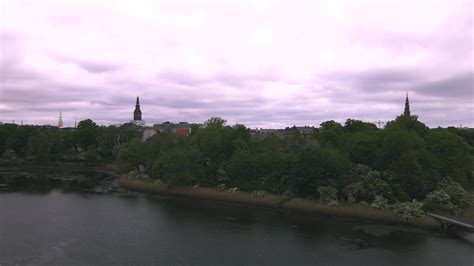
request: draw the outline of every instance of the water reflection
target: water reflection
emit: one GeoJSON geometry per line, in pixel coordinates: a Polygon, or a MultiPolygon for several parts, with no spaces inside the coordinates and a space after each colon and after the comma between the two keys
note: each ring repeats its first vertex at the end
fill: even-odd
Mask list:
{"type": "Polygon", "coordinates": [[[445,235],[354,220],[309,216],[193,200],[135,193],[133,197],[121,197],[122,192],[91,193],[86,190],[101,187],[114,187],[115,178],[103,174],[83,172],[61,173],[61,181],[43,181],[47,179],[57,180],[58,174],[52,175],[44,171],[33,178],[29,177],[20,182],[9,180],[9,192],[0,192],[0,264],[65,265],[130,265],[342,265],[471,265],[474,261],[472,235],[445,235]],[[87,188],[76,190],[74,186],[64,186],[63,180],[77,180],[87,188]],[[29,184],[39,180],[44,186],[29,184]],[[38,193],[37,187],[48,189],[38,193]]]}

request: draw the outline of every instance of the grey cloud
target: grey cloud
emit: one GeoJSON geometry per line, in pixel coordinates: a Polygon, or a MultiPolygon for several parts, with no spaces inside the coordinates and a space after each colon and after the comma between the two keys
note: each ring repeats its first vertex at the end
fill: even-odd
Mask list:
{"type": "Polygon", "coordinates": [[[473,102],[474,84],[474,72],[470,72],[453,76],[443,79],[415,84],[413,90],[423,95],[439,97],[454,98],[469,99],[473,102]]]}
{"type": "Polygon", "coordinates": [[[108,63],[93,62],[79,61],[76,63],[82,68],[89,72],[96,73],[100,73],[114,71],[121,69],[121,66],[108,63]]]}
{"type": "Polygon", "coordinates": [[[179,71],[170,70],[159,73],[157,78],[160,81],[168,82],[181,85],[190,86],[196,86],[204,83],[209,82],[209,79],[205,77],[200,77],[200,76],[185,72],[186,71],[179,71]]]}
{"type": "Polygon", "coordinates": [[[317,76],[330,83],[332,82],[350,84],[355,89],[371,92],[383,91],[386,89],[403,89],[406,84],[418,82],[424,78],[420,72],[422,70],[395,68],[389,68],[385,69],[370,69],[361,71],[349,72],[333,72],[324,74],[317,76]]]}
{"type": "Polygon", "coordinates": [[[158,80],[175,84],[187,86],[198,86],[204,84],[212,83],[216,83],[229,86],[238,88],[246,86],[250,82],[267,82],[278,81],[280,78],[276,74],[267,72],[263,73],[251,73],[241,74],[226,72],[220,72],[216,74],[207,76],[202,76],[184,71],[167,70],[162,72],[157,76],[158,80]]]}

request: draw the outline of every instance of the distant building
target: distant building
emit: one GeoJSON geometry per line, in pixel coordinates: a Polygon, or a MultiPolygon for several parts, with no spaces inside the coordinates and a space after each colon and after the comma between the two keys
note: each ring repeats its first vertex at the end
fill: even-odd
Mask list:
{"type": "Polygon", "coordinates": [[[145,125],[145,121],[142,120],[142,113],[140,107],[139,98],[137,95],[135,109],[133,113],[133,120],[127,123],[125,123],[122,125],[120,126],[129,127],[144,127],[145,125]]]}
{"type": "Polygon", "coordinates": [[[137,95],[136,102],[133,118],[133,122],[132,120],[131,123],[137,126],[144,126],[145,124],[145,123],[142,119],[142,113],[140,109],[139,97],[137,95]]]}
{"type": "Polygon", "coordinates": [[[58,124],[58,128],[63,128],[62,113],[61,111],[59,114],[58,124]]]}
{"type": "Polygon", "coordinates": [[[310,138],[316,128],[313,126],[306,126],[300,127],[294,126],[292,127],[287,127],[284,129],[262,129],[264,128],[256,129],[251,129],[250,132],[251,136],[259,138],[271,135],[275,135],[275,136],[283,138],[283,137],[298,134],[305,138],[310,138]]]}
{"type": "Polygon", "coordinates": [[[157,134],[164,132],[170,132],[174,133],[178,135],[186,136],[190,134],[191,132],[191,127],[196,124],[191,124],[187,122],[172,123],[168,121],[161,124],[156,124],[155,123],[153,127],[148,127],[144,130],[142,138],[144,142],[145,141],[157,134]]]}
{"type": "Polygon", "coordinates": [[[411,114],[410,112],[410,108],[408,94],[407,92],[406,95],[405,107],[403,115],[405,118],[410,118],[411,114]]]}
{"type": "Polygon", "coordinates": [[[143,132],[142,136],[142,140],[145,141],[152,137],[153,136],[160,133],[160,130],[155,128],[146,128],[143,132]]]}

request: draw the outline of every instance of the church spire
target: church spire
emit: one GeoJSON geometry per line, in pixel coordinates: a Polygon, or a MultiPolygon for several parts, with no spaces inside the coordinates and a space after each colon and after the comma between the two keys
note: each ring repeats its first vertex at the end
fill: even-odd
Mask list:
{"type": "Polygon", "coordinates": [[[58,128],[63,128],[62,114],[61,110],[59,114],[58,124],[58,128]]]}
{"type": "Polygon", "coordinates": [[[404,117],[410,117],[410,107],[409,103],[408,92],[406,94],[405,108],[404,111],[404,117]]]}
{"type": "Polygon", "coordinates": [[[141,121],[142,119],[142,113],[140,109],[139,98],[137,95],[135,110],[134,111],[134,121],[141,121]]]}

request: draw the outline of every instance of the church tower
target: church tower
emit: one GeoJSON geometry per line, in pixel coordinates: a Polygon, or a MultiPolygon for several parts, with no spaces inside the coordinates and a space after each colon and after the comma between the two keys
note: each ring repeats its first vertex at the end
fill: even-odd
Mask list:
{"type": "Polygon", "coordinates": [[[133,119],[131,122],[133,125],[138,126],[145,126],[145,122],[143,121],[142,120],[142,113],[140,109],[139,97],[137,95],[135,109],[133,115],[133,119]]]}
{"type": "Polygon", "coordinates": [[[134,119],[132,120],[137,121],[141,121],[142,119],[142,113],[140,109],[139,97],[137,96],[136,100],[136,104],[134,112],[134,119]]]}
{"type": "Polygon", "coordinates": [[[410,116],[410,108],[408,94],[407,92],[406,96],[405,107],[403,116],[409,118],[410,116]]]}
{"type": "Polygon", "coordinates": [[[58,128],[63,128],[62,114],[60,111],[59,115],[58,124],[58,128]]]}

